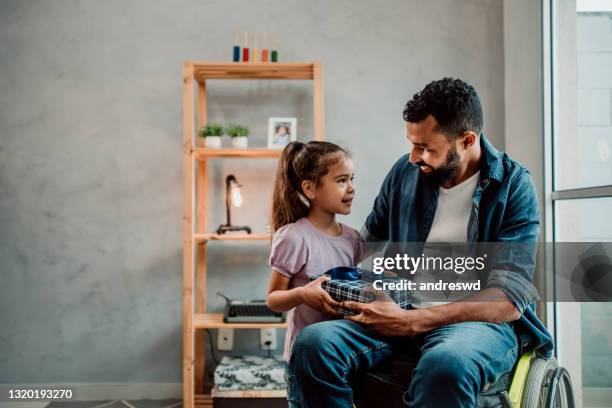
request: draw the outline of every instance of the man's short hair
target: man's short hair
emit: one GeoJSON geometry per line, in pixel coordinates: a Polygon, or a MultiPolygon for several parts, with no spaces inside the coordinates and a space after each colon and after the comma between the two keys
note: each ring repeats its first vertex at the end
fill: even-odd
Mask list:
{"type": "Polygon", "coordinates": [[[404,121],[415,123],[420,122],[430,114],[437,120],[439,130],[452,140],[467,131],[472,131],[479,136],[483,125],[483,114],[479,96],[472,86],[461,80],[448,77],[431,82],[421,91],[416,93],[407,103],[403,112],[404,121]]]}

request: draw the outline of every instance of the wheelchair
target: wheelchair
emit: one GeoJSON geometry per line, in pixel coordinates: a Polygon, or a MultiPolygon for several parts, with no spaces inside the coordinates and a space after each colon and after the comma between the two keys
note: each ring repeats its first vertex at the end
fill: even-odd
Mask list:
{"type": "MultiPolygon", "coordinates": [[[[566,369],[557,365],[556,358],[544,359],[531,352],[522,354],[512,371],[503,375],[494,384],[487,384],[478,396],[476,402],[476,408],[575,408],[571,379],[566,369]]],[[[413,356],[403,356],[399,358],[386,360],[366,373],[356,377],[352,382],[355,408],[384,408],[406,407],[405,394],[410,382],[410,373],[415,366],[418,358],[413,356]]]]}

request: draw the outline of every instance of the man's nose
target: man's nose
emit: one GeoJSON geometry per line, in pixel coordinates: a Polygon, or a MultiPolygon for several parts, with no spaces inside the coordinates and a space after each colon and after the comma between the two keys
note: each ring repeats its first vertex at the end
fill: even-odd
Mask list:
{"type": "Polygon", "coordinates": [[[421,161],[421,155],[413,149],[410,153],[409,158],[409,162],[413,164],[415,164],[421,161]]]}

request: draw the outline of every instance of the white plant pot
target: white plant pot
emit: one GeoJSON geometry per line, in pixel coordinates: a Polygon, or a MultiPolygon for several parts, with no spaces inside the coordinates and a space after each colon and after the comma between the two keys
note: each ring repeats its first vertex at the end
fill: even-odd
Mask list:
{"type": "Polygon", "coordinates": [[[239,148],[243,149],[247,148],[248,144],[248,137],[232,137],[232,141],[231,142],[233,147],[235,148],[239,148]]]}
{"type": "Polygon", "coordinates": [[[209,137],[204,137],[204,139],[205,147],[210,148],[220,148],[221,146],[221,137],[219,136],[207,136],[209,137]]]}

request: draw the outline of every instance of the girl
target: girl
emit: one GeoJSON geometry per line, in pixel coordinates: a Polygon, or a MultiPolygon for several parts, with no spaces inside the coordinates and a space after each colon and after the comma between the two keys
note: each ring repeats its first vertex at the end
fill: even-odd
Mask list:
{"type": "Polygon", "coordinates": [[[348,152],[333,143],[312,141],[306,144],[299,142],[292,142],[285,147],[280,160],[274,185],[272,227],[276,231],[272,244],[270,263],[272,268],[267,299],[268,306],[274,311],[287,311],[294,309],[289,318],[285,341],[284,358],[289,361],[294,340],[304,326],[340,315],[332,308],[339,305],[321,286],[322,281],[327,278],[320,275],[333,267],[344,266],[355,266],[359,259],[360,243],[358,231],[336,221],[336,214],[349,214],[355,191],[353,184],[353,164],[348,152]],[[319,277],[311,282],[310,277],[319,277]]]}

